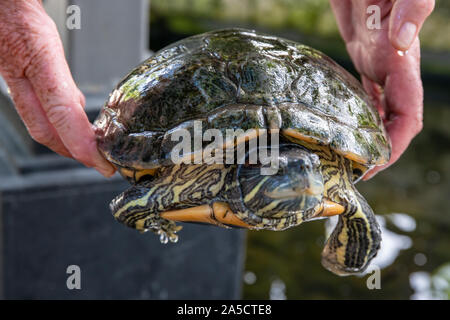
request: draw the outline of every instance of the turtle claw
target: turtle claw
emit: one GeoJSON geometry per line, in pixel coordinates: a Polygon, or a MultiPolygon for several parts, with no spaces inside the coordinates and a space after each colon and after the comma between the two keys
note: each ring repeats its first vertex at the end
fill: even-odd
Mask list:
{"type": "Polygon", "coordinates": [[[156,233],[159,234],[160,241],[162,244],[166,244],[170,241],[172,243],[177,243],[179,238],[175,233],[169,234],[162,230],[160,230],[156,233]]]}
{"type": "Polygon", "coordinates": [[[182,226],[178,226],[175,222],[168,220],[164,219],[160,219],[157,221],[155,221],[151,224],[150,229],[158,235],[161,243],[166,245],[169,241],[172,243],[177,243],[179,238],[177,234],[176,233],[182,229],[182,226]]]}
{"type": "Polygon", "coordinates": [[[159,229],[158,234],[160,235],[159,239],[160,237],[160,242],[163,244],[167,244],[168,242],[168,237],[166,233],[164,231],[160,230],[159,229]]]}

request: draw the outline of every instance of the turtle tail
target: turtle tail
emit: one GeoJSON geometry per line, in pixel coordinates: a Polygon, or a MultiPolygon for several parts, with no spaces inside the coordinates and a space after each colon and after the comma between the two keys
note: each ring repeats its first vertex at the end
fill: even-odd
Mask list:
{"type": "Polygon", "coordinates": [[[348,275],[362,272],[366,269],[370,262],[376,255],[380,247],[381,239],[381,230],[376,220],[374,213],[364,198],[359,193],[355,188],[356,203],[348,203],[346,212],[339,216],[339,220],[336,226],[328,240],[322,253],[322,264],[325,268],[334,273],[340,275],[348,275]]]}

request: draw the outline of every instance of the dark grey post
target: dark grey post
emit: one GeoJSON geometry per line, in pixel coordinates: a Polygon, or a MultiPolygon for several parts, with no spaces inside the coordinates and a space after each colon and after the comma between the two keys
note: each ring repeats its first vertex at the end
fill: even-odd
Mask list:
{"type": "Polygon", "coordinates": [[[88,113],[92,111],[105,101],[105,97],[125,74],[149,55],[148,46],[148,26],[149,0],[133,0],[129,1],[117,0],[47,0],[45,5],[49,14],[53,16],[65,46],[66,55],[76,83],[86,96],[88,113]],[[71,15],[70,5],[76,5],[80,9],[81,17],[80,29],[68,29],[66,25],[66,18],[71,15]]]}
{"type": "MultiPolygon", "coordinates": [[[[20,299],[24,298],[35,299],[47,298],[70,299],[146,298],[155,299],[227,299],[240,297],[245,233],[240,230],[226,230],[214,227],[186,225],[180,233],[180,243],[162,245],[154,234],[141,234],[116,222],[109,212],[108,203],[113,197],[127,188],[128,184],[118,176],[108,180],[93,170],[85,168],[74,161],[49,153],[36,153],[9,100],[4,93],[0,99],[0,297],[20,299]],[[68,289],[66,281],[71,274],[65,273],[71,265],[79,266],[81,273],[81,289],[68,289]]],[[[92,120],[117,81],[149,54],[147,50],[148,28],[148,0],[73,0],[46,0],[43,4],[58,26],[75,80],[86,96],[88,113],[92,120]],[[67,9],[68,5],[77,5],[81,11],[81,29],[66,29],[67,9]]]]}

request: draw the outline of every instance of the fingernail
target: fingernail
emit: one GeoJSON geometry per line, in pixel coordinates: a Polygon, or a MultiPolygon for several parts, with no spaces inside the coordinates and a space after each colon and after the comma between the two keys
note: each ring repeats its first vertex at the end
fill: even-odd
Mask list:
{"type": "Polygon", "coordinates": [[[414,40],[417,29],[417,26],[413,23],[409,22],[405,22],[400,29],[400,30],[397,37],[397,45],[402,49],[405,51],[409,48],[414,40]]]}

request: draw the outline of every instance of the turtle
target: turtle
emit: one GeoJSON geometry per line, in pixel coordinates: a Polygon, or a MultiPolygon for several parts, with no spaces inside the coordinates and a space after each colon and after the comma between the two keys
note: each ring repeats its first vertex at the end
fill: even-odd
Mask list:
{"type": "Polygon", "coordinates": [[[232,227],[260,230],[284,230],[308,221],[338,215],[338,221],[322,252],[322,265],[333,273],[344,275],[362,272],[377,253],[381,242],[381,232],[373,210],[354,186],[369,169],[388,162],[391,151],[390,141],[379,115],[358,80],[322,52],[294,41],[245,29],[233,28],[207,32],[189,37],[165,47],[136,67],[117,84],[99,113],[94,125],[99,150],[132,185],[112,200],[110,206],[113,216],[125,225],[143,232],[150,230],[158,234],[162,243],[177,242],[180,227],[176,222],[206,223],[227,228],[232,227]],[[278,166],[251,157],[263,153],[275,157],[278,166]],[[238,150],[242,151],[233,162],[217,161],[225,158],[224,154],[237,154],[238,150]],[[180,136],[190,147],[180,151],[180,136]],[[219,139],[220,134],[224,136],[230,131],[235,132],[230,139],[219,139]],[[204,158],[207,149],[213,157],[204,158]]]}

